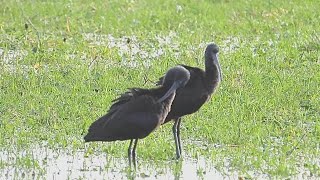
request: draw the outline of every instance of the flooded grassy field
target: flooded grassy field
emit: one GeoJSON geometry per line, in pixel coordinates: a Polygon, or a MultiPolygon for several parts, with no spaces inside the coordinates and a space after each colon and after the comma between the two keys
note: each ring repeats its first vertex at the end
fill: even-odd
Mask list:
{"type": "Polygon", "coordinates": [[[8,152],[1,152],[1,158],[2,162],[16,162],[12,164],[8,163],[5,168],[1,169],[2,178],[9,179],[93,179],[175,179],[181,179],[191,178],[195,179],[200,178],[222,178],[225,176],[220,173],[211,165],[205,161],[205,159],[194,160],[190,158],[186,158],[182,161],[171,160],[154,162],[141,160],[137,169],[131,168],[128,165],[127,159],[115,158],[103,152],[97,152],[93,155],[87,156],[84,150],[80,150],[76,151],[72,150],[63,150],[59,149],[55,150],[45,147],[38,147],[31,150],[18,153],[20,154],[15,154],[8,152]],[[21,165],[23,160],[27,164],[21,165]]]}
{"type": "Polygon", "coordinates": [[[316,1],[244,1],[164,1],[74,1],[67,0],[49,1],[9,1],[0,5],[0,179],[252,179],[318,179],[320,175],[320,44],[319,12],[320,4],[316,1]],[[204,49],[209,42],[214,42],[220,46],[219,56],[224,79],[215,94],[197,113],[182,118],[181,136],[183,145],[183,160],[173,160],[175,150],[171,129],[172,124],[162,126],[146,138],[140,141],[138,148],[138,166],[136,170],[128,168],[127,152],[128,142],[94,143],[84,143],[83,137],[91,123],[107,111],[113,99],[130,87],[154,87],[157,80],[171,67],[182,64],[204,68],[204,49]]]}

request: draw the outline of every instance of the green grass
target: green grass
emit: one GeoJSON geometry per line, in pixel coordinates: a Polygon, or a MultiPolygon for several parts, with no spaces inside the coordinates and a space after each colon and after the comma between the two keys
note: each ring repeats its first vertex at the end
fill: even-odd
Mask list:
{"type": "MultiPolygon", "coordinates": [[[[257,0],[241,1],[204,0],[200,1],[96,1],[27,1],[10,0],[2,3],[0,9],[0,143],[2,151],[21,150],[44,142],[51,148],[72,147],[75,151],[85,149],[89,157],[95,151],[105,151],[116,157],[126,157],[127,142],[120,142],[104,144],[92,144],[85,148],[83,141],[83,135],[94,120],[105,113],[115,97],[129,87],[154,87],[153,83],[170,67],[181,63],[204,68],[203,53],[206,43],[214,41],[220,46],[220,61],[223,72],[223,81],[217,92],[207,104],[197,113],[183,118],[182,136],[185,155],[196,158],[203,156],[214,163],[216,168],[226,172],[237,171],[245,177],[256,177],[249,172],[254,171],[274,177],[291,177],[302,171],[309,171],[315,176],[319,176],[320,136],[320,37],[319,14],[320,5],[316,0],[300,1],[261,1],[257,0]]],[[[170,124],[162,127],[147,138],[139,142],[138,151],[139,158],[149,161],[164,161],[173,158],[174,150],[170,124]]],[[[25,167],[32,167],[33,159],[21,158],[17,163],[25,167]]],[[[1,161],[0,167],[8,162],[1,161]]]]}

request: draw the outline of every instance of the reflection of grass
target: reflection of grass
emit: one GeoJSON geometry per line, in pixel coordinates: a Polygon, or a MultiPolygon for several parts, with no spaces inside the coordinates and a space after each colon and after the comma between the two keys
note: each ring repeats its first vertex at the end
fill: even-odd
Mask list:
{"type": "Polygon", "coordinates": [[[0,176],[2,178],[11,179],[15,179],[28,178],[26,179],[42,177],[46,174],[45,169],[43,165],[44,163],[39,162],[34,156],[33,154],[29,154],[28,152],[21,153],[19,154],[15,154],[15,152],[4,152],[6,153],[1,153],[0,168],[1,175],[0,176]]]}
{"type": "MultiPolygon", "coordinates": [[[[185,154],[196,158],[200,155],[212,160],[220,170],[236,170],[248,177],[255,176],[249,171],[253,171],[286,177],[306,169],[315,174],[319,171],[320,112],[319,95],[320,84],[319,57],[319,5],[316,1],[300,2],[291,2],[237,1],[233,2],[213,1],[194,2],[180,1],[136,1],[86,2],[61,0],[49,2],[37,1],[27,2],[7,1],[1,6],[0,27],[0,143],[3,148],[29,147],[38,142],[48,142],[48,146],[84,148],[82,137],[93,120],[105,113],[111,102],[119,93],[132,86],[148,87],[170,67],[180,63],[203,67],[203,52],[206,42],[214,41],[221,46],[220,56],[223,72],[223,82],[217,93],[213,97],[198,113],[183,118],[182,136],[185,154]],[[90,34],[97,37],[87,38],[90,34]]],[[[165,125],[144,140],[139,142],[137,152],[139,158],[150,160],[167,160],[174,156],[174,149],[170,126],[165,125]]],[[[128,143],[124,142],[91,144],[88,156],[99,149],[113,156],[126,156],[128,143]]],[[[35,166],[25,159],[20,162],[28,167],[35,166]]]]}
{"type": "Polygon", "coordinates": [[[17,165],[20,165],[25,168],[40,168],[40,167],[37,161],[30,155],[25,155],[27,156],[17,157],[16,162],[17,165]]]}

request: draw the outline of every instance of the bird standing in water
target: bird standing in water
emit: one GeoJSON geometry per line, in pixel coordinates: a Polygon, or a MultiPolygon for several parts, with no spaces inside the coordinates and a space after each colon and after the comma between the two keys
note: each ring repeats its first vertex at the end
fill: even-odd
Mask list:
{"type": "Polygon", "coordinates": [[[181,66],[176,66],[169,70],[164,77],[162,86],[152,89],[133,88],[113,101],[114,102],[107,113],[91,124],[89,128],[88,133],[84,138],[85,142],[96,141],[107,141],[126,140],[130,140],[130,144],[128,150],[128,155],[130,166],[131,164],[131,159],[136,167],[136,149],[138,140],[146,137],[153,131],[163,123],[169,112],[177,89],[185,86],[191,76],[188,70],[181,66]]]}
{"type": "MultiPolygon", "coordinates": [[[[191,114],[199,110],[202,105],[208,100],[215,91],[222,79],[222,74],[218,58],[219,47],[213,43],[207,46],[205,52],[205,72],[201,69],[196,67],[192,67],[184,65],[181,65],[189,71],[190,75],[190,79],[184,88],[177,90],[176,95],[171,107],[171,110],[165,120],[164,123],[174,120],[174,124],[172,128],[175,142],[176,150],[176,157],[178,160],[181,156],[182,148],[181,149],[180,131],[181,117],[186,115],[191,114]]],[[[165,78],[161,77],[159,80],[158,85],[163,84],[165,78]]]]}

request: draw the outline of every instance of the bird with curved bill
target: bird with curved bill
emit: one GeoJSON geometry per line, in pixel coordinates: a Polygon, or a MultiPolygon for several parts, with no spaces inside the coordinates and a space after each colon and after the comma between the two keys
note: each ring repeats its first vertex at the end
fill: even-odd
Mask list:
{"type": "MultiPolygon", "coordinates": [[[[172,129],[174,137],[176,149],[176,157],[178,160],[181,156],[182,150],[180,136],[180,131],[181,117],[198,111],[203,104],[210,99],[211,96],[219,85],[222,79],[222,73],[219,62],[218,57],[219,48],[216,44],[212,43],[207,46],[205,52],[205,71],[201,69],[196,67],[192,67],[184,65],[180,65],[189,71],[190,75],[190,79],[184,88],[177,89],[176,96],[171,106],[171,110],[165,120],[164,123],[170,122],[172,119],[174,122],[172,129]]],[[[163,84],[165,77],[161,77],[157,83],[157,85],[163,84]]]]}
{"type": "Polygon", "coordinates": [[[184,87],[190,78],[190,72],[181,66],[177,66],[168,70],[164,77],[162,85],[160,87],[149,89],[134,88],[130,89],[118,98],[114,100],[107,114],[101,117],[90,125],[88,133],[84,138],[85,142],[96,141],[103,141],[130,140],[128,151],[129,164],[131,165],[131,159],[136,167],[136,150],[138,139],[142,139],[147,136],[163,123],[169,112],[177,89],[184,87]]]}

